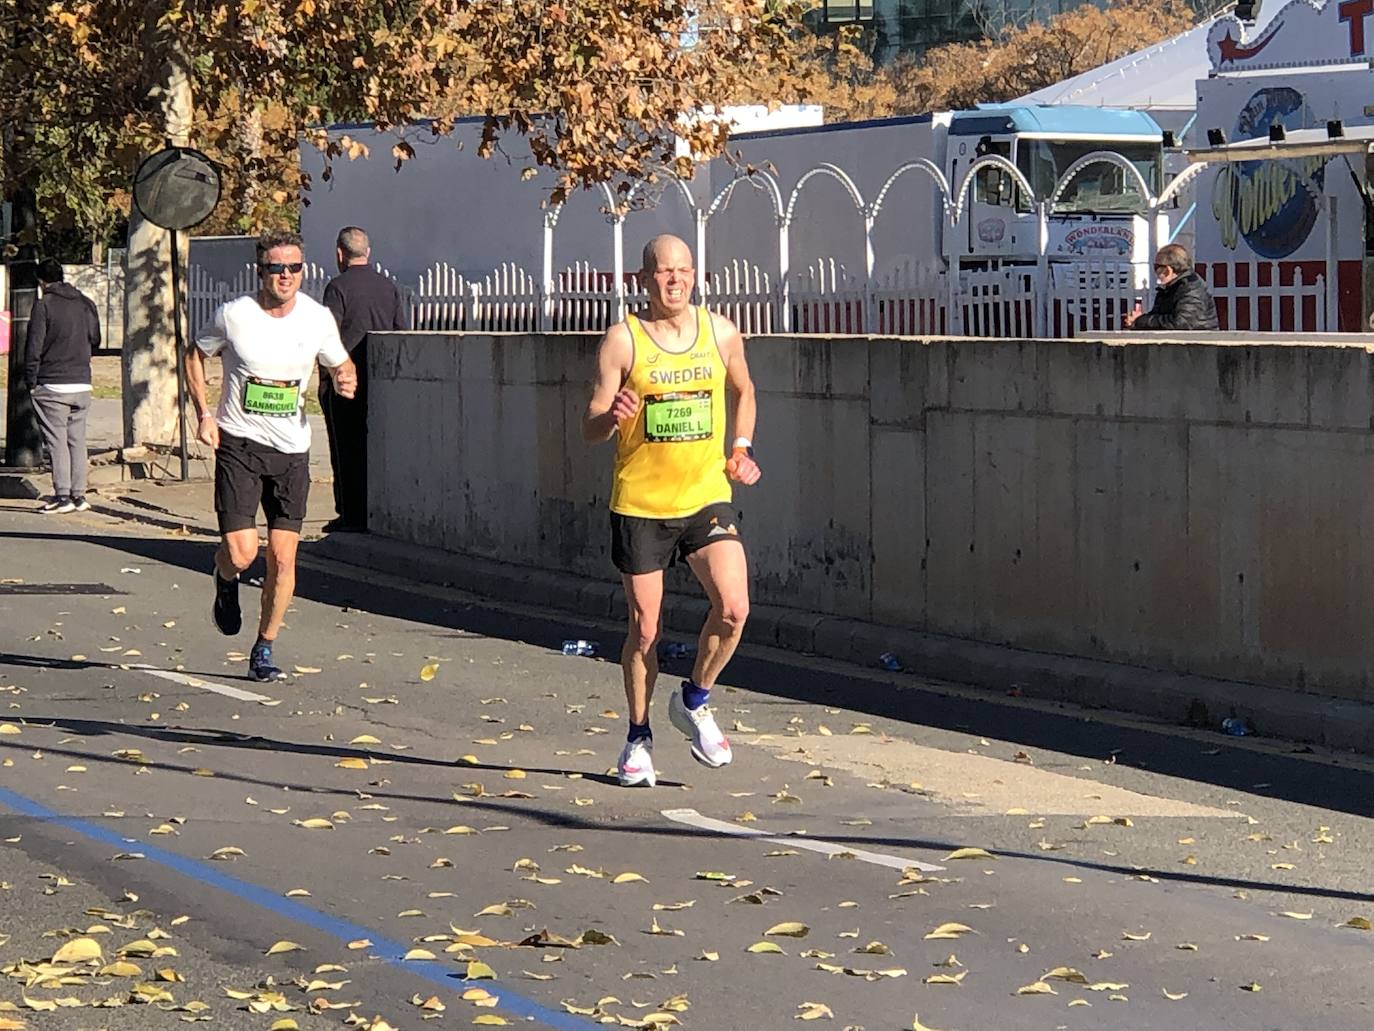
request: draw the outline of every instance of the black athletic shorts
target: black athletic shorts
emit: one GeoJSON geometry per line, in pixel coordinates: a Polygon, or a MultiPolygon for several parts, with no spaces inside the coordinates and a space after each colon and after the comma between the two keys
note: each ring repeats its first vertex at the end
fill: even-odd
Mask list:
{"type": "Polygon", "coordinates": [[[663,570],[710,544],[722,539],[741,541],[738,514],[730,503],[718,503],[707,507],[692,515],[674,519],[653,519],[611,513],[612,559],[617,569],[626,574],[640,574],[663,570]]]}
{"type": "Polygon", "coordinates": [[[285,530],[299,533],[305,517],[310,480],[309,453],[288,453],[221,431],[219,447],[216,452],[215,505],[221,534],[255,527],[259,505],[263,510],[270,530],[285,530]]]}

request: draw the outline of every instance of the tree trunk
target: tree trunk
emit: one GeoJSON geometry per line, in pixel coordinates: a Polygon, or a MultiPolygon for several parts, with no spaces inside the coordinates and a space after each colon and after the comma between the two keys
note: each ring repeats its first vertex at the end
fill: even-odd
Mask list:
{"type": "MultiPolygon", "coordinates": [[[[179,442],[177,394],[178,356],[176,351],[171,274],[171,233],[148,222],[134,206],[130,215],[125,286],[125,336],[122,357],[124,443],[128,446],[152,444],[173,447],[179,442]]],[[[191,83],[185,55],[174,49],[161,70],[161,80],[153,94],[159,98],[166,123],[169,144],[187,146],[193,110],[191,83]]],[[[181,249],[183,261],[187,249],[183,243],[181,249]]]]}
{"type": "Polygon", "coordinates": [[[13,196],[12,232],[21,241],[16,258],[9,263],[10,351],[8,357],[8,380],[5,428],[5,466],[35,469],[42,464],[40,432],[24,375],[24,369],[27,352],[26,339],[30,316],[38,295],[36,247],[32,240],[36,219],[34,196],[29,189],[19,189],[13,196]]]}

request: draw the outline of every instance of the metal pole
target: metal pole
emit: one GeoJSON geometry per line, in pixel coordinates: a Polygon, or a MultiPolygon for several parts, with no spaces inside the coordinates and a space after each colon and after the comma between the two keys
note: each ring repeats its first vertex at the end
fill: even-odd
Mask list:
{"type": "MultiPolygon", "coordinates": [[[[1338,255],[1339,223],[1337,211],[1337,196],[1327,195],[1324,199],[1326,204],[1327,226],[1325,264],[1325,290],[1326,328],[1328,332],[1338,332],[1343,328],[1340,324],[1338,272],[1339,268],[1338,255]]],[[[1365,327],[1355,326],[1356,331],[1365,327]]]]}
{"type": "Polygon", "coordinates": [[[174,229],[171,233],[171,250],[173,315],[177,376],[177,408],[179,432],[180,464],[180,479],[184,482],[189,481],[189,464],[187,431],[185,413],[186,393],[185,348],[182,320],[182,292],[179,255],[179,232],[174,229]]]}
{"type": "Polygon", "coordinates": [[[614,308],[613,313],[614,321],[618,323],[626,318],[627,306],[624,278],[625,274],[625,265],[623,231],[624,218],[618,215],[613,217],[613,264],[614,286],[614,308]]]}

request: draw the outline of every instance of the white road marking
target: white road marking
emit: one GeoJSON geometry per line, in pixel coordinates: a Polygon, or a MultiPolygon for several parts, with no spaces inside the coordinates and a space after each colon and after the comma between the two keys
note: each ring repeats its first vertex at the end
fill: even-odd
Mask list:
{"type": "Polygon", "coordinates": [[[874,852],[800,835],[775,836],[763,831],[739,827],[731,823],[703,816],[695,808],[662,810],[661,815],[675,822],[717,833],[763,840],[773,844],[815,852],[829,856],[844,854],[860,861],[899,870],[914,868],[925,873],[944,871],[944,867],[885,853],[874,852]]]}
{"type": "Polygon", "coordinates": [[[157,668],[146,664],[134,664],[128,668],[165,680],[191,687],[209,691],[235,700],[258,703],[272,701],[269,697],[228,685],[181,673],[157,668]]]}

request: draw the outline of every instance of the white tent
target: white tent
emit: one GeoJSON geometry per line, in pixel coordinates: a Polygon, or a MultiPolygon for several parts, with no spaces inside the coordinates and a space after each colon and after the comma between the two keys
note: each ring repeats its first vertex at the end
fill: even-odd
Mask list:
{"type": "MultiPolygon", "coordinates": [[[[1196,82],[1209,76],[1210,65],[1207,49],[1207,35],[1215,18],[1209,18],[1192,29],[1091,70],[1020,97],[1016,102],[1040,104],[1066,104],[1131,108],[1147,111],[1165,129],[1172,130],[1180,139],[1197,106],[1196,82]]],[[[1282,5],[1275,3],[1267,14],[1262,12],[1252,33],[1264,26],[1282,5]]]]}

